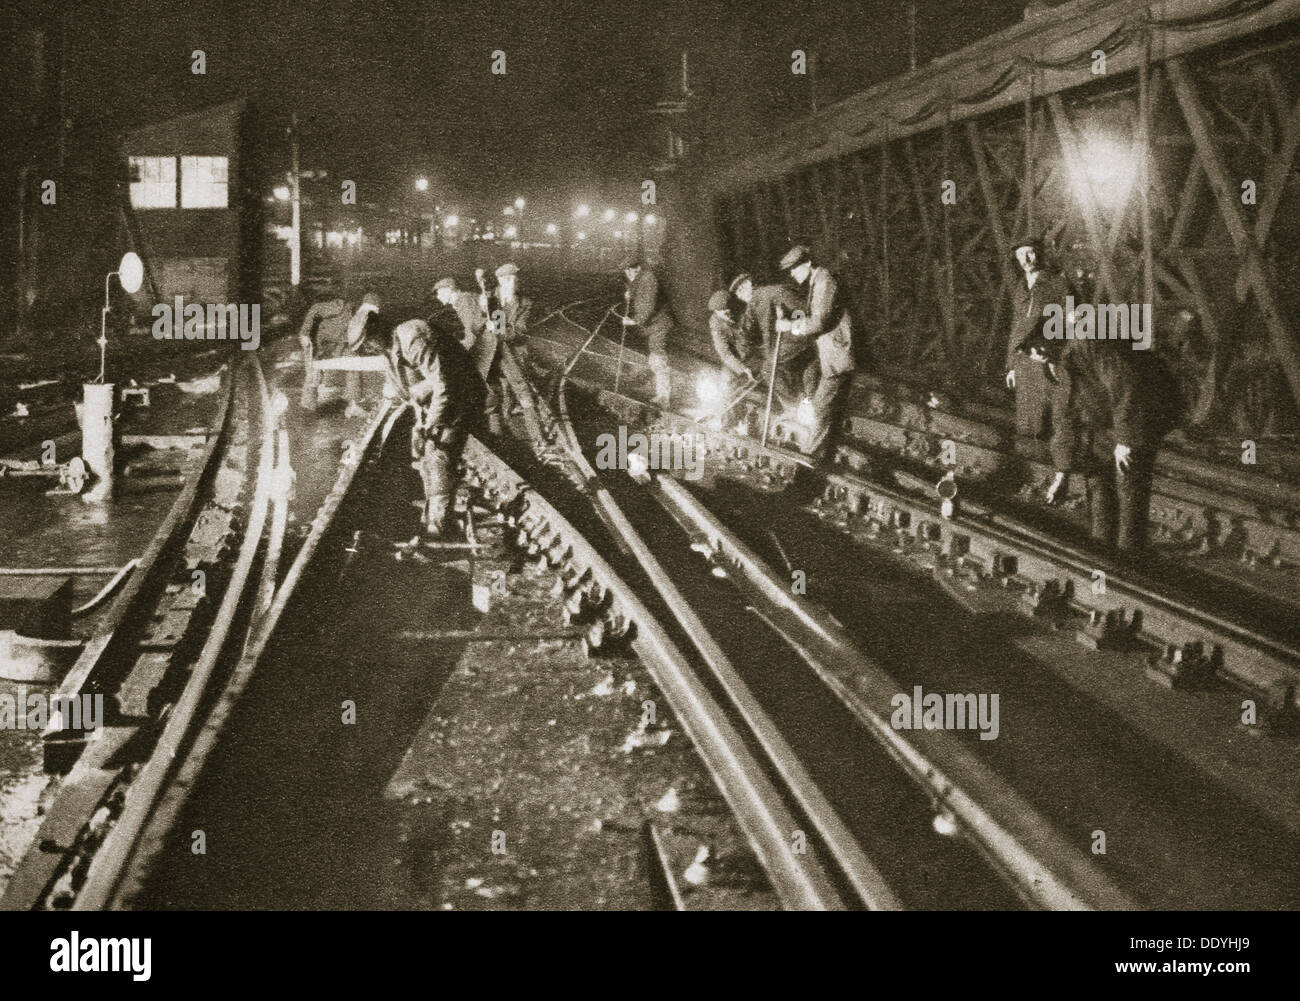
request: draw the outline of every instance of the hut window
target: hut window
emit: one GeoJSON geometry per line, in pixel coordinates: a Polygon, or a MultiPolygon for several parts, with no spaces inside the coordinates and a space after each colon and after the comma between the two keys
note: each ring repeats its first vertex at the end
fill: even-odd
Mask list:
{"type": "Polygon", "coordinates": [[[130,156],[129,161],[131,170],[130,199],[133,209],[176,208],[176,161],[174,157],[158,156],[130,156]]]}
{"type": "Polygon", "coordinates": [[[227,184],[228,158],[223,156],[182,156],[181,161],[181,207],[186,209],[201,208],[225,208],[228,204],[227,184]]]}

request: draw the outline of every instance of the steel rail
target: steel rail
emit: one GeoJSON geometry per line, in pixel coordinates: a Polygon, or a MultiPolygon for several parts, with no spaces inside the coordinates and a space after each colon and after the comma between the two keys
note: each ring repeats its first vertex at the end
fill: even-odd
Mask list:
{"type": "MultiPolygon", "coordinates": [[[[1100,556],[1094,556],[1054,541],[980,503],[964,500],[953,518],[944,519],[938,502],[908,494],[896,486],[884,485],[853,467],[815,470],[828,499],[854,513],[862,513],[890,524],[896,511],[904,516],[911,533],[932,532],[931,541],[946,548],[957,536],[970,553],[992,566],[1002,556],[1016,557],[1014,576],[1032,584],[1069,580],[1077,607],[1084,611],[1140,611],[1142,633],[1161,646],[1183,647],[1200,642],[1208,654],[1216,649],[1222,653],[1221,670],[1226,679],[1261,692],[1275,686],[1296,686],[1290,707],[1300,710],[1300,650],[1283,641],[1262,634],[1203,607],[1157,593],[1155,581],[1135,579],[1129,571],[1100,556]],[[1106,593],[1092,594],[1095,569],[1106,573],[1106,593]]],[[[674,429],[687,428],[745,462],[791,468],[807,465],[805,456],[702,425],[683,415],[662,410],[656,420],[674,429]]],[[[602,405],[626,416],[630,408],[644,412],[649,405],[625,394],[617,396],[598,385],[576,379],[596,394],[602,405]]]]}
{"type": "MultiPolygon", "coordinates": [[[[907,737],[892,728],[876,706],[888,706],[899,685],[886,672],[854,648],[844,631],[829,615],[794,600],[765,564],[671,478],[654,476],[660,502],[709,539],[714,550],[724,551],[754,596],[786,616],[782,637],[836,697],[863,723],[868,732],[932,798],[959,818],[974,844],[1025,902],[1046,909],[1132,909],[1135,905],[1067,843],[1018,793],[946,735],[927,731],[907,737]]],[[[684,614],[683,622],[693,639],[708,634],[662,571],[650,577],[676,615],[684,614]]],[[[594,479],[568,413],[565,389],[573,365],[568,366],[556,389],[561,408],[561,427],[572,453],[594,479]]],[[[659,568],[642,542],[637,555],[659,568]]],[[[759,452],[774,454],[776,450],[760,445],[759,452]]]]}
{"type": "Polygon", "coordinates": [[[744,738],[710,694],[690,663],[638,596],[607,563],[599,550],[544,497],[532,489],[502,460],[472,437],[466,447],[465,462],[485,491],[506,505],[523,504],[521,519],[558,536],[569,553],[569,566],[584,568],[575,578],[589,576],[614,597],[615,607],[635,629],[632,644],[708,768],[784,906],[793,909],[829,910],[845,908],[832,878],[813,852],[800,855],[793,852],[792,837],[802,826],[785,804],[785,798],[767,776],[765,765],[749,752],[744,738]]]}
{"type": "Polygon", "coordinates": [[[121,812],[96,851],[71,909],[76,910],[105,910],[136,850],[141,832],[160,793],[180,763],[187,740],[191,739],[201,705],[210,694],[211,680],[228,649],[237,616],[246,599],[250,580],[267,522],[274,470],[275,428],[266,382],[258,359],[253,355],[242,363],[248,366],[257,388],[256,398],[261,414],[259,462],[243,540],[217,612],[197,660],[146,763],[128,784],[121,812]]]}
{"type": "Polygon", "coordinates": [[[223,688],[138,837],[132,859],[124,869],[109,900],[109,907],[129,907],[147,878],[150,860],[171,832],[204,766],[229,726],[233,714],[282,623],[315,556],[334,524],[337,516],[359,472],[374,449],[384,444],[401,409],[382,407],[359,441],[345,453],[334,486],[316,511],[307,536],[278,587],[269,608],[254,622],[239,658],[223,688]]]}
{"type": "MultiPolygon", "coordinates": [[[[876,866],[869,860],[846,825],[742,679],[740,673],[683,593],[671,582],[671,577],[606,488],[596,485],[591,494],[601,507],[695,646],[800,807],[808,817],[862,902],[871,909],[899,909],[902,905],[876,866]]],[[[597,474],[585,458],[568,414],[562,380],[559,395],[562,429],[573,457],[591,483],[598,483],[597,474]]]]}
{"type": "Polygon", "coordinates": [[[614,531],[616,540],[640,563],[652,583],[697,649],[745,725],[799,807],[808,818],[860,902],[871,909],[899,909],[903,905],[881,873],[869,858],[776,726],[744,682],[733,663],[663,567],[607,489],[602,484],[583,452],[568,412],[565,391],[568,375],[586,347],[599,333],[599,325],[569,362],[555,389],[560,416],[557,426],[602,521],[614,531]]]}
{"type": "Polygon", "coordinates": [[[1029,904],[1046,909],[1133,909],[1133,904],[1017,792],[942,731],[919,731],[906,737],[889,724],[891,698],[900,690],[897,682],[875,662],[854,648],[852,641],[831,615],[805,599],[799,601],[761,559],[681,484],[670,477],[655,476],[656,498],[682,523],[703,537],[745,584],[749,592],[769,610],[766,618],[887,752],[959,820],[975,845],[1029,904]]]}
{"type": "MultiPolygon", "coordinates": [[[[1300,510],[1300,484],[1282,485],[1260,473],[1229,471],[1167,448],[1158,456],[1152,494],[1153,504],[1177,516],[1209,519],[1229,513],[1240,517],[1250,547],[1264,555],[1276,548],[1290,564],[1300,560],[1300,533],[1286,512],[1300,510]]],[[[1038,477],[1052,471],[1043,456],[1005,445],[1007,432],[1002,425],[979,414],[960,414],[915,402],[913,389],[898,396],[902,413],[916,416],[887,419],[873,412],[848,415],[856,443],[901,453],[915,440],[922,438],[932,445],[949,439],[956,445],[958,466],[991,471],[1010,461],[1025,461],[1038,477]],[[948,427],[933,426],[940,420],[948,427]]],[[[861,376],[854,385],[870,393],[894,394],[899,386],[881,377],[861,376]]],[[[530,336],[563,352],[567,344],[537,331],[530,336]]],[[[600,364],[614,365],[614,354],[592,350],[587,353],[600,364]]],[[[612,351],[618,344],[602,337],[612,351]]]]}

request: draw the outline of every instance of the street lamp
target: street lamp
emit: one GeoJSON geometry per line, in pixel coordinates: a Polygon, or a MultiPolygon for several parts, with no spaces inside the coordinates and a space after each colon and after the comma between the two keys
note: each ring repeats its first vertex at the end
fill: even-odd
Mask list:
{"type": "Polygon", "coordinates": [[[452,214],[446,217],[444,221],[444,227],[448,229],[453,229],[457,227],[459,223],[458,215],[452,214]]]}
{"type": "Polygon", "coordinates": [[[524,208],[526,203],[522,197],[517,197],[514,203],[514,207],[521,212],[524,208]]]}
{"type": "Polygon", "coordinates": [[[583,203],[578,206],[574,213],[577,218],[584,218],[588,216],[590,211],[588,204],[583,203]]]}
{"type": "Polygon", "coordinates": [[[276,199],[282,201],[288,201],[291,194],[289,187],[286,185],[280,185],[275,187],[273,192],[276,199]]]}
{"type": "Polygon", "coordinates": [[[639,218],[637,212],[628,212],[625,218],[625,221],[630,224],[636,223],[639,218]]]}
{"type": "Polygon", "coordinates": [[[610,222],[614,220],[616,214],[614,209],[610,208],[605,210],[603,214],[603,221],[610,222]]]}
{"type": "Polygon", "coordinates": [[[644,219],[645,225],[650,226],[654,226],[657,220],[655,214],[647,214],[644,219]]]}
{"type": "Polygon", "coordinates": [[[416,179],[415,184],[416,191],[423,192],[428,190],[429,185],[428,178],[421,176],[416,179]]]}

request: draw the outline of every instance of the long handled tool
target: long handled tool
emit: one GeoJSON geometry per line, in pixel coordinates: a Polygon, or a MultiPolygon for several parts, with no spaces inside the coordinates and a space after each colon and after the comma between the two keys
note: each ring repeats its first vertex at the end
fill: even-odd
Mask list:
{"type": "Polygon", "coordinates": [[[620,315],[620,323],[621,329],[616,368],[616,377],[614,387],[614,394],[618,395],[621,378],[621,373],[626,335],[628,327],[627,323],[623,321],[630,312],[630,289],[625,292],[625,313],[620,315]]]}
{"type": "Polygon", "coordinates": [[[772,410],[778,361],[779,362],[782,334],[779,328],[776,333],[772,364],[761,439],[761,446],[765,448],[769,432],[770,420],[772,410]]]}

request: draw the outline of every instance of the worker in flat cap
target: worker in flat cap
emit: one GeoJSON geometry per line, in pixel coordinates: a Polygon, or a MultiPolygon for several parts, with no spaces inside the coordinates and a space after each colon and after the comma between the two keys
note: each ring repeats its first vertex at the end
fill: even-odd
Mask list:
{"type": "Polygon", "coordinates": [[[511,261],[497,268],[495,274],[497,284],[490,303],[490,314],[497,324],[499,337],[504,341],[518,346],[522,338],[526,335],[529,315],[533,301],[520,295],[518,289],[519,267],[511,261]],[[498,310],[501,315],[496,317],[498,310]]]}
{"type": "Polygon", "coordinates": [[[716,352],[726,372],[724,405],[734,405],[737,401],[737,396],[756,383],[757,377],[750,367],[755,358],[756,352],[745,330],[733,312],[732,295],[728,290],[718,290],[713,293],[708,303],[710,335],[716,352]]]}
{"type": "Polygon", "coordinates": [[[411,438],[412,454],[424,486],[423,534],[411,542],[441,540],[448,531],[459,477],[459,463],[468,435],[481,429],[486,389],[469,352],[450,331],[433,329],[425,320],[411,319],[393,327],[386,352],[390,393],[415,408],[416,419],[411,438]]]}
{"type": "Polygon", "coordinates": [[[454,278],[444,276],[435,283],[434,290],[439,302],[453,309],[460,324],[462,334],[460,342],[470,353],[480,376],[487,385],[484,403],[487,430],[490,434],[499,435],[503,433],[500,396],[494,382],[499,381],[491,376],[498,354],[498,337],[478,299],[471,292],[460,290],[454,278]]]}
{"type": "Polygon", "coordinates": [[[779,261],[780,270],[789,274],[796,288],[802,295],[802,301],[791,316],[777,320],[777,330],[797,344],[815,342],[820,366],[820,378],[812,398],[813,424],[805,451],[816,462],[821,462],[830,456],[833,445],[833,433],[848,392],[855,366],[852,336],[852,320],[840,282],[827,268],[816,265],[808,246],[798,245],[789,250],[779,261]]]}
{"type": "Polygon", "coordinates": [[[670,309],[654,270],[646,266],[640,255],[631,255],[623,261],[622,268],[627,284],[625,291],[625,311],[622,321],[626,328],[639,330],[647,339],[648,364],[653,376],[654,395],[652,401],[656,406],[667,408],[670,402],[671,382],[667,351],[667,343],[674,325],[670,309]]]}
{"type": "Polygon", "coordinates": [[[1047,503],[1054,503],[1061,496],[1072,468],[1074,425],[1071,409],[1065,405],[1066,395],[1060,388],[1058,364],[1063,343],[1044,337],[1045,309],[1056,304],[1064,313],[1067,297],[1073,294],[1068,281],[1060,271],[1048,264],[1043,240],[1035,235],[1018,240],[1013,249],[1016,270],[1022,280],[1015,282],[1005,364],[1005,383],[1015,394],[1015,429],[1017,434],[1049,442],[1055,473],[1046,491],[1047,503]]]}
{"type": "Polygon", "coordinates": [[[508,262],[495,269],[496,286],[488,300],[488,324],[495,332],[499,346],[487,376],[490,385],[499,386],[503,412],[516,413],[519,406],[511,404],[512,397],[517,397],[511,386],[523,387],[524,342],[533,301],[519,294],[518,287],[519,269],[516,263],[508,262]]]}
{"type": "MultiPolygon", "coordinates": [[[[739,320],[744,338],[751,346],[753,352],[749,366],[764,384],[771,380],[774,368],[775,326],[778,319],[789,315],[799,304],[801,298],[788,282],[755,286],[749,273],[741,273],[732,280],[728,289],[743,305],[739,320]]],[[[818,375],[816,354],[807,343],[795,343],[786,337],[781,343],[781,357],[775,365],[776,380],[775,397],[783,409],[792,409],[806,396],[810,398],[815,392],[818,375]],[[806,377],[808,383],[804,391],[803,383],[806,377]]]]}

